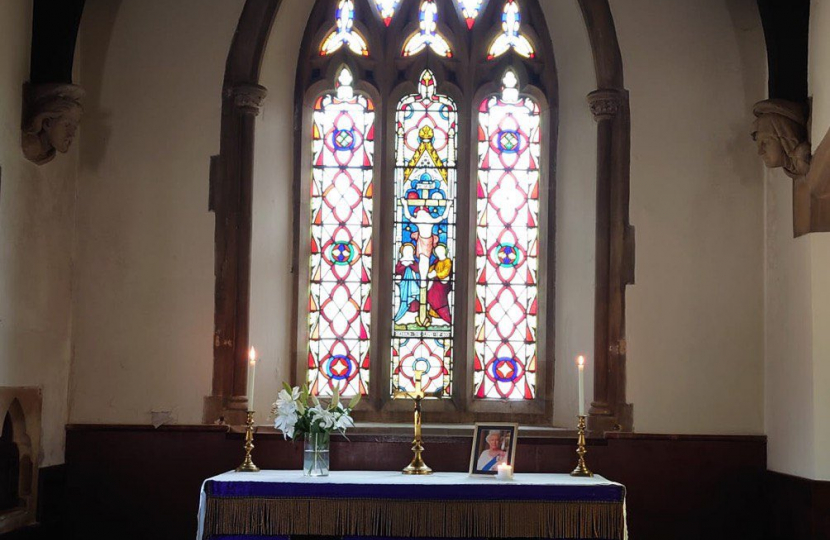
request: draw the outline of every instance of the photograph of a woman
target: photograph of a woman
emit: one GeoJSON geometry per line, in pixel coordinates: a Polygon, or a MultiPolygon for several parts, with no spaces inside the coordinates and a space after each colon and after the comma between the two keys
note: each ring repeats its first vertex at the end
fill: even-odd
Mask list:
{"type": "Polygon", "coordinates": [[[515,452],[517,424],[477,424],[474,434],[473,450],[471,458],[470,474],[477,475],[496,475],[498,466],[502,463],[512,465],[515,452]]]}

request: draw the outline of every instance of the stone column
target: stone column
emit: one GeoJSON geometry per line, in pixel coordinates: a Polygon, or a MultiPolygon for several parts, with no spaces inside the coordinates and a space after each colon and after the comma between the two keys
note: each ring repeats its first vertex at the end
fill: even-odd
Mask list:
{"type": "Polygon", "coordinates": [[[221,415],[230,424],[242,424],[245,420],[245,412],[249,406],[246,398],[249,339],[253,185],[255,126],[257,117],[267,92],[265,88],[256,84],[240,84],[225,90],[223,112],[223,132],[219,162],[219,176],[213,201],[216,214],[217,225],[216,244],[216,306],[215,319],[213,395],[205,401],[205,422],[213,422],[221,415]]]}
{"type": "Polygon", "coordinates": [[[613,412],[614,396],[611,395],[612,361],[612,347],[610,318],[613,302],[613,292],[609,285],[612,272],[611,264],[612,234],[612,209],[614,162],[614,128],[621,108],[622,98],[620,92],[613,90],[598,90],[588,94],[588,103],[598,125],[597,156],[597,206],[596,251],[595,320],[594,396],[590,410],[591,429],[608,429],[613,412]]]}

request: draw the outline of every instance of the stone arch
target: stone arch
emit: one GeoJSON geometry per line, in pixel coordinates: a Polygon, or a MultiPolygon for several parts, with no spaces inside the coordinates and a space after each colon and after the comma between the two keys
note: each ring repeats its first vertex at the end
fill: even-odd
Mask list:
{"type": "MultiPolygon", "coordinates": [[[[253,164],[255,120],[267,90],[259,84],[261,64],[272,27],[283,0],[246,0],[228,56],[223,87],[220,155],[213,158],[211,178],[211,207],[215,213],[215,319],[213,389],[205,404],[205,422],[211,423],[221,416],[232,422],[241,423],[246,408],[247,360],[250,305],[253,164]]],[[[595,343],[595,393],[590,413],[590,427],[599,431],[632,429],[632,407],[625,402],[625,286],[634,282],[634,234],[629,222],[630,113],[627,92],[624,87],[622,57],[608,0],[579,0],[593,52],[598,89],[588,96],[589,104],[598,126],[595,343]]]]}

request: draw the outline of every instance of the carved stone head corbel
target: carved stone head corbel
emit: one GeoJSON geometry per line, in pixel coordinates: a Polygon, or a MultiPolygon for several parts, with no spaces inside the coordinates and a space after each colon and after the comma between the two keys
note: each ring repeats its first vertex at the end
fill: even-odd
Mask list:
{"type": "Polygon", "coordinates": [[[44,84],[42,85],[28,85],[24,90],[24,111],[22,131],[22,147],[25,157],[39,166],[54,160],[56,152],[67,153],[75,137],[77,128],[81,120],[83,109],[81,102],[84,95],[83,89],[77,85],[67,84],[44,84]]]}
{"type": "Polygon", "coordinates": [[[753,127],[752,138],[756,141],[759,154],[768,168],[783,168],[786,174],[794,179],[805,176],[810,169],[811,151],[807,127],[807,115],[804,106],[790,101],[778,99],[768,99],[755,104],[753,111],[757,118],[753,127]]]}

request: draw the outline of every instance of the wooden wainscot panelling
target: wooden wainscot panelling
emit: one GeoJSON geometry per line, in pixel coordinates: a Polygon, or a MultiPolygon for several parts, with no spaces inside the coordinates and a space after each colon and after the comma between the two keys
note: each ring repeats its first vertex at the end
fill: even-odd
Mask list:
{"type": "MultiPolygon", "coordinates": [[[[235,468],[243,459],[243,435],[220,426],[176,426],[154,429],[148,426],[69,426],[66,453],[69,538],[172,539],[194,538],[199,489],[204,478],[235,468]]],[[[589,440],[587,463],[593,471],[623,483],[628,487],[628,512],[631,536],[640,540],[745,539],[763,537],[764,502],[763,487],[766,465],[766,440],[762,437],[696,437],[617,434],[589,440]]],[[[411,460],[411,432],[370,432],[364,428],[349,435],[350,442],[339,436],[332,442],[332,470],[400,470],[411,460]]],[[[575,465],[575,439],[572,434],[554,436],[520,431],[516,461],[517,472],[569,472],[575,465]]],[[[436,471],[467,472],[473,429],[454,435],[425,434],[426,460],[436,471]]],[[[257,434],[253,459],[263,469],[301,469],[303,445],[290,442],[265,427],[257,434]]]]}
{"type": "Polygon", "coordinates": [[[767,507],[769,519],[766,540],[830,540],[830,482],[822,482],[769,471],[767,475],[767,507]]]}

